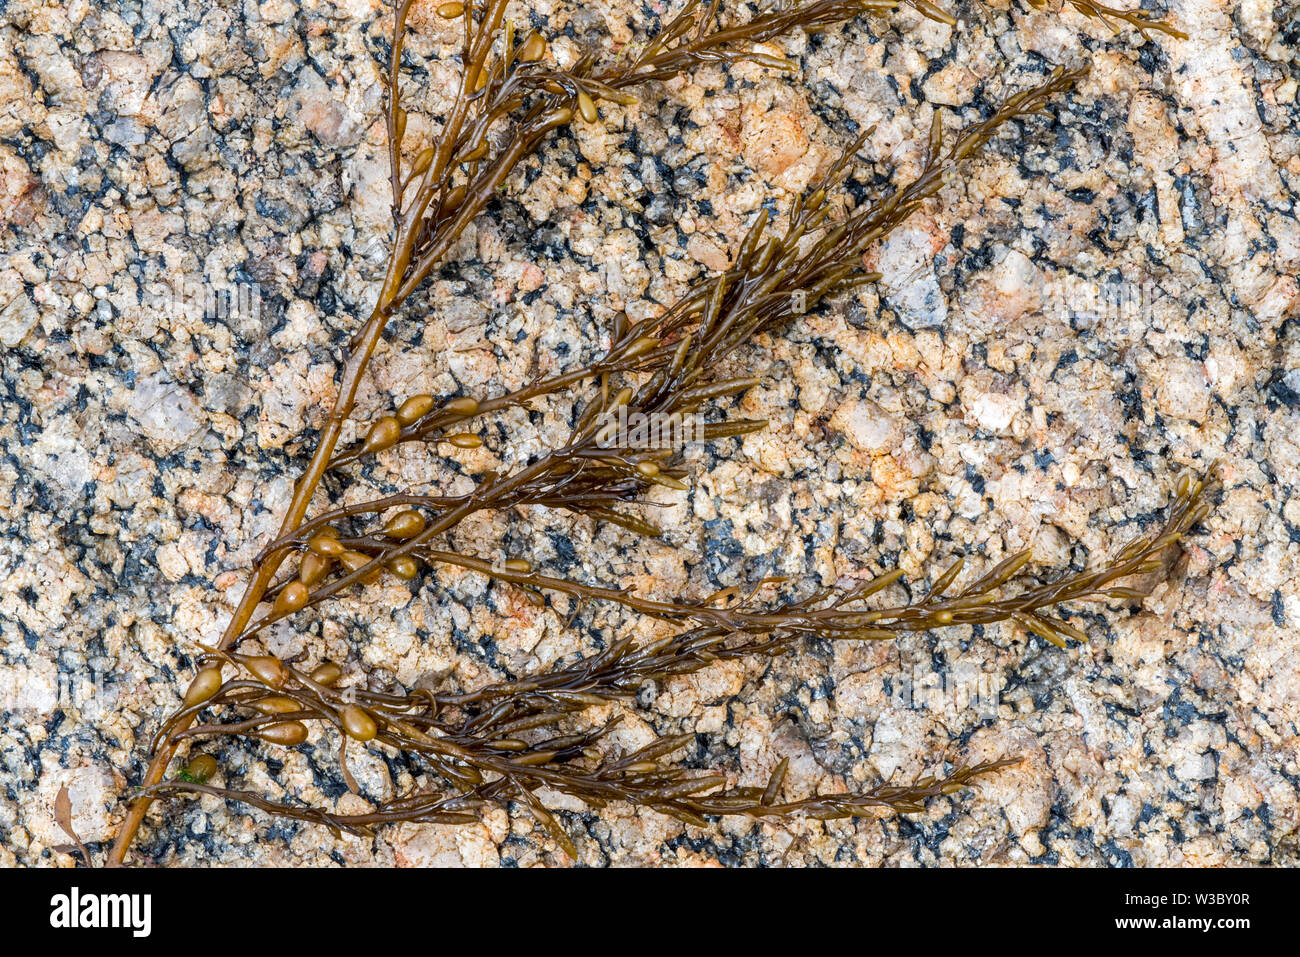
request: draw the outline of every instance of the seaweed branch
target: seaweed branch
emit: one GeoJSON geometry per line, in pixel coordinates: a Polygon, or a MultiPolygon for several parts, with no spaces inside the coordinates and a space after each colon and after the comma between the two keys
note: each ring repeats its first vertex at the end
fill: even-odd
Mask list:
{"type": "MultiPolygon", "coordinates": [[[[896,7],[894,0],[818,0],[766,10],[736,23],[721,15],[720,0],[691,0],[656,33],[611,58],[592,53],[559,70],[542,35],[506,21],[506,0],[442,3],[437,15],[463,26],[460,77],[435,137],[418,151],[407,148],[400,68],[412,0],[400,0],[393,14],[387,120],[394,237],[374,312],[352,337],[335,402],[276,537],[257,554],[249,584],[219,643],[205,651],[181,706],[154,733],[149,769],[114,843],[108,862],[122,863],[153,799],[203,793],[343,832],[364,834],[393,821],[461,823],[477,820],[483,806],[515,804],[530,812],[571,857],[573,841],[536,792],[547,787],[597,807],[627,801],[699,826],[726,815],[847,818],[884,808],[906,813],[1014,762],[1005,760],[962,766],[907,784],[782,800],[784,761],[762,788],[737,786],[721,771],[691,771],[670,761],[694,736],[666,736],[628,754],[610,739],[619,715],[646,682],[695,672],[714,662],[784,654],[803,639],[878,640],[940,627],[1010,622],[1060,647],[1085,638],[1059,605],[1141,597],[1131,579],[1166,569],[1165,555],[1206,513],[1207,479],[1182,479],[1163,526],[1130,542],[1101,566],[1042,582],[1027,572],[1029,553],[1012,555],[960,588],[961,559],[937,577],[922,597],[879,606],[901,576],[893,571],[808,595],[767,596],[786,582],[767,578],[747,596],[730,591],[701,600],[655,597],[543,574],[519,558],[500,564],[451,550],[440,540],[477,512],[530,505],[562,510],[652,536],[661,530],[634,510],[656,486],[684,491],[689,476],[670,448],[640,444],[610,429],[620,414],[682,419],[754,387],[759,379],[724,375],[726,361],[763,334],[779,332],[792,317],[880,279],[863,265],[870,249],[928,202],[1009,122],[1044,111],[1083,75],[1061,68],[949,140],[936,110],[920,174],[891,193],[851,207],[842,187],[872,130],[863,130],[820,182],[794,201],[780,226],[761,210],[725,270],[696,285],[661,315],[634,325],[619,317],[600,356],[496,397],[414,395],[370,424],[364,438],[351,448],[339,448],[363,378],[391,318],[439,265],[520,164],[560,127],[599,120],[600,104],[634,104],[636,88],[711,63],[749,61],[783,71],[792,65],[751,48],[797,29],[813,31],[896,7]],[[623,636],[596,654],[537,673],[464,691],[342,686],[343,668],[325,661],[312,668],[245,648],[264,628],[385,575],[413,580],[423,565],[454,567],[489,576],[543,604],[547,595],[611,602],[668,623],[673,633],[641,644],[623,636]],[[323,478],[406,442],[476,448],[485,442],[472,423],[551,395],[580,399],[566,439],[510,472],[484,475],[469,493],[449,495],[403,491],[307,514],[323,478]],[[422,770],[422,784],[367,813],[348,815],[209,783],[220,768],[210,754],[198,753],[172,778],[166,772],[183,746],[203,741],[252,740],[285,748],[337,739],[341,774],[358,791],[346,764],[348,745],[400,752],[422,770]]],[[[1162,21],[1081,0],[1067,0],[1086,15],[1181,35],[1162,21]]],[[[705,441],[748,435],[768,423],[723,417],[702,427],[705,441]]],[[[952,25],[954,18],[926,0],[907,1],[928,18],[952,25]]]]}
{"type": "MultiPolygon", "coordinates": [[[[832,219],[834,190],[850,172],[849,161],[871,131],[865,131],[819,184],[793,205],[785,231],[769,237],[766,216],[758,216],[730,269],[688,293],[659,318],[623,331],[602,359],[580,371],[601,380],[578,415],[567,442],[513,473],[492,477],[458,500],[399,495],[349,506],[349,515],[376,514],[395,505],[406,508],[369,534],[345,537],[318,518],[276,541],[276,549],[298,548],[303,554],[298,580],[286,579],[275,592],[275,604],[228,643],[233,648],[272,623],[390,571],[402,577],[414,577],[410,558],[476,511],[529,504],[561,507],[654,535],[652,525],[613,506],[636,499],[654,485],[684,490],[683,470],[662,463],[673,449],[628,448],[611,434],[614,414],[671,417],[696,413],[705,402],[745,391],[758,381],[748,377],[717,380],[712,373],[740,347],[830,297],[879,279],[861,265],[864,253],[941,190],[947,179],[1009,120],[1042,110],[1051,98],[1070,89],[1082,74],[1058,68],[1043,84],[1011,96],[993,115],[968,127],[950,146],[944,144],[941,116],[937,111],[928,142],[928,160],[917,178],[880,202],[864,204],[837,221],[832,219]],[[639,386],[625,385],[613,376],[636,373],[644,380],[639,386]]],[[[458,423],[483,408],[476,400],[463,397],[443,406],[440,414],[410,422],[410,437],[428,439],[454,414],[458,423]]],[[[376,422],[356,458],[401,440],[400,419],[386,416],[376,422]],[[383,444],[374,437],[379,430],[386,432],[383,444]]],[[[714,424],[712,437],[741,434],[763,428],[760,420],[714,424]]],[[[573,378],[570,374],[523,391],[530,398],[573,378]]],[[[463,432],[454,437],[463,445],[481,444],[479,436],[463,432]]]]}
{"type": "MultiPolygon", "coordinates": [[[[1114,21],[1123,22],[1139,31],[1144,38],[1150,39],[1150,31],[1156,31],[1177,39],[1187,39],[1188,35],[1157,14],[1141,8],[1126,10],[1090,0],[1064,0],[1063,6],[1069,6],[1087,18],[1099,21],[1116,33],[1120,33],[1120,28],[1114,21]]],[[[941,7],[927,0],[901,0],[929,19],[951,26],[957,25],[957,19],[941,7]]],[[[1033,10],[1045,10],[1050,6],[1051,0],[1023,0],[1033,10]]]]}
{"type": "Polygon", "coordinates": [[[618,718],[579,731],[562,728],[592,709],[631,701],[644,682],[689,674],[717,661],[786,653],[800,636],[845,640],[878,640],[929,628],[1014,621],[1058,646],[1087,636],[1052,611],[1062,602],[1135,599],[1144,593],[1123,581],[1167,569],[1163,556],[1208,512],[1206,480],[1183,476],[1162,526],[1128,542],[1104,565],[1041,584],[1025,583],[1026,552],[1011,556],[949,595],[962,570],[961,560],[939,575],[921,599],[873,610],[864,603],[899,580],[894,572],[766,609],[751,594],[736,604],[645,600],[624,591],[576,584],[525,570],[499,572],[485,562],[450,553],[422,552],[424,560],[451,563],[522,586],[561,592],[576,598],[612,600],[661,619],[695,621],[687,630],[637,646],[626,637],[594,656],[540,673],[463,692],[380,692],[357,687],[337,688],[342,669],[326,662],[309,672],[269,656],[223,655],[250,677],[222,678],[221,666],[199,673],[183,708],[157,733],[155,748],[201,738],[252,736],[283,747],[306,743],[311,723],[333,727],[340,741],[340,759],[346,779],[346,744],[379,745],[422,761],[439,780],[363,815],[339,815],[314,807],[272,802],[249,792],[207,785],[216,762],[196,768],[197,757],[178,778],[145,788],[147,798],[201,792],[244,802],[258,809],[358,834],[395,821],[464,823],[485,803],[521,802],[571,856],[577,857],[571,839],[533,791],[545,786],[599,807],[612,802],[631,802],[701,826],[711,817],[739,814],[755,817],[802,814],[824,819],[860,816],[877,807],[913,813],[935,794],[954,794],[974,778],[1013,763],[1006,760],[964,767],[902,786],[882,786],[860,793],[821,794],[795,801],[778,802],[784,763],[763,789],[727,787],[727,775],[671,767],[662,760],[692,741],[694,734],[667,736],[627,756],[602,745],[618,718]],[[201,714],[233,713],[233,719],[191,724],[201,714]]]}
{"type": "MultiPolygon", "coordinates": [[[[1116,33],[1120,32],[1120,27],[1113,21],[1120,21],[1138,30],[1144,38],[1150,38],[1150,31],[1156,31],[1177,39],[1188,40],[1188,35],[1164,19],[1149,11],[1139,8],[1131,10],[1125,10],[1090,0],[1065,0],[1068,5],[1087,18],[1098,20],[1116,33]]],[[[1048,8],[1049,0],[1024,0],[1028,5],[1037,10],[1042,10],[1048,8]]]]}
{"type": "MultiPolygon", "coordinates": [[[[565,789],[596,807],[614,799],[646,806],[689,824],[707,827],[709,818],[744,816],[752,818],[805,816],[822,821],[859,817],[881,808],[898,813],[919,813],[928,799],[942,795],[954,795],[975,784],[978,778],[1019,762],[1009,759],[957,766],[939,776],[929,775],[907,785],[882,785],[863,792],[829,792],[786,801],[778,800],[789,762],[782,760],[763,787],[720,787],[725,779],[715,775],[688,775],[650,767],[656,763],[643,757],[644,749],[599,769],[572,770],[563,782],[565,789]]],[[[523,770],[476,788],[470,795],[417,792],[390,802],[369,813],[345,815],[307,806],[273,802],[253,792],[176,780],[153,785],[146,792],[151,798],[185,793],[206,794],[246,804],[274,815],[324,825],[337,835],[343,832],[370,837],[378,825],[400,822],[452,824],[475,823],[481,819],[475,812],[487,804],[520,800],[572,860],[579,856],[570,836],[530,790],[526,779],[541,776],[523,770]]],[[[676,750],[687,743],[680,737],[658,741],[651,748],[676,750]]]]}
{"type": "MultiPolygon", "coordinates": [[[[433,270],[520,162],[536,150],[549,133],[572,122],[576,112],[589,122],[598,117],[594,98],[624,99],[628,90],[651,79],[664,79],[697,63],[771,59],[749,47],[804,24],[817,29],[866,13],[884,12],[896,5],[875,0],[815,0],[762,13],[737,26],[720,26],[718,0],[706,8],[692,0],[648,44],[641,54],[593,75],[595,57],[585,58],[566,73],[545,67],[546,41],[534,32],[518,38],[505,17],[508,0],[452,1],[437,8],[440,17],[463,22],[462,71],[451,107],[433,146],[426,146],[403,174],[401,160],[408,115],[401,103],[400,66],[412,0],[399,0],[394,13],[389,76],[387,121],[395,235],[384,279],[372,314],[352,337],[334,403],[304,474],[298,479],[281,527],[284,536],[301,526],[332,459],[372,358],[392,315],[433,270]]],[[[273,548],[260,559],[218,647],[233,646],[254,616],[289,551],[273,548]]],[[[121,865],[150,804],[148,796],[134,801],[111,849],[108,863],[121,865]]],[[[173,755],[165,749],[154,755],[145,777],[145,787],[160,782],[173,755]]]]}
{"type": "MultiPolygon", "coordinates": [[[[207,792],[262,809],[356,834],[395,821],[454,823],[477,819],[473,812],[485,803],[522,802],[572,856],[577,856],[570,839],[533,792],[545,786],[597,806],[630,801],[702,827],[710,817],[740,814],[755,817],[802,814],[824,819],[860,816],[877,807],[907,813],[921,810],[926,797],[955,793],[974,778],[1015,762],[1005,760],[964,767],[902,786],[882,786],[860,793],[821,794],[795,801],[778,802],[784,764],[763,789],[726,787],[727,775],[668,767],[663,760],[693,740],[694,734],[668,736],[630,754],[600,747],[618,719],[585,730],[566,731],[558,726],[592,709],[631,700],[644,682],[692,673],[718,660],[784,653],[799,636],[855,640],[891,638],[903,632],[955,625],[1015,620],[1054,644],[1086,635],[1048,611],[1061,602],[1137,598],[1144,592],[1120,582],[1167,568],[1162,556],[1207,513],[1207,482],[1184,475],[1162,526],[1130,541],[1099,568],[1003,593],[1021,579],[1027,556],[1013,555],[949,596],[962,562],[939,575],[923,598],[900,606],[866,610],[861,604],[898,580],[896,572],[767,610],[754,607],[752,595],[734,607],[639,600],[630,595],[529,574],[506,574],[507,580],[587,598],[611,599],[660,618],[695,618],[697,627],[635,647],[628,638],[589,658],[539,674],[460,693],[397,693],[333,687],[342,672],[328,663],[307,674],[274,658],[231,656],[258,679],[230,678],[190,708],[194,714],[215,709],[238,712],[236,719],[187,727],[185,711],[159,733],[174,743],[197,738],[250,735],[287,747],[307,741],[309,722],[333,725],[342,741],[381,745],[422,761],[443,781],[435,790],[425,786],[364,815],[338,815],[316,808],[272,802],[245,791],[213,787],[189,774],[148,789],[148,796],[207,792]]],[[[429,556],[490,574],[489,565],[455,556],[429,556]]]]}

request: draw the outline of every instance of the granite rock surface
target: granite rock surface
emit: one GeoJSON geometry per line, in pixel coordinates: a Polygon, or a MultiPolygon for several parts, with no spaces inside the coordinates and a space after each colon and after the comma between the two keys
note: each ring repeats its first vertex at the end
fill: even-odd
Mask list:
{"type": "MultiPolygon", "coordinates": [[[[791,75],[746,63],[647,86],[636,106],[612,106],[550,139],[396,320],[368,376],[348,438],[411,393],[490,395],[589,356],[617,313],[651,316],[727,260],[758,210],[783,211],[860,129],[874,125],[850,189],[866,197],[917,172],[934,110],[952,131],[1062,62],[1092,71],[1052,117],[1019,121],[872,255],[883,281],[753,344],[735,363],[763,377],[735,411],[772,421],[768,432],[688,450],[691,491],[658,490],[660,541],[537,509],[478,517],[451,536],[454,547],[526,558],[547,572],[669,595],[697,595],[785,574],[812,588],[898,566],[921,584],[963,553],[973,569],[1032,546],[1042,575],[1095,562],[1157,519],[1180,471],[1216,462],[1223,493],[1175,567],[1142,601],[1073,609],[1092,640],[1060,650],[1009,626],[929,632],[889,643],[810,644],[783,658],[725,665],[645,689],[618,735],[631,748],[659,733],[696,732],[686,760],[756,785],[788,757],[790,794],[916,778],[952,758],[1023,757],[1022,764],[910,817],[686,826],[655,813],[543,794],[576,838],[581,864],[1146,865],[1295,864],[1300,856],[1300,219],[1300,7],[1290,0],[1169,0],[1168,16],[1189,38],[1112,31],[1069,10],[962,0],[955,29],[903,11],[769,47],[798,66],[791,75]]],[[[189,679],[199,643],[215,642],[239,597],[251,557],[273,535],[332,398],[343,345],[373,306],[391,236],[382,86],[390,9],[379,0],[0,0],[0,734],[0,865],[71,865],[52,805],[66,785],[80,837],[102,852],[141,773],[149,737],[189,679]]],[[[438,569],[408,585],[387,580],[272,630],[268,650],[344,661],[350,679],[466,688],[594,650],[615,634],[657,635],[661,628],[615,608],[591,607],[574,623],[476,575],[438,569]]],[[[477,826],[400,825],[371,838],[343,837],[206,798],[154,806],[135,855],[159,863],[563,865],[566,858],[526,814],[491,810],[477,826]]],[[[293,750],[220,749],[221,780],[354,812],[412,785],[411,766],[393,756],[352,754],[359,794],[348,793],[326,740],[293,750]]],[[[465,492],[475,473],[520,462],[557,439],[571,411],[563,403],[491,424],[484,449],[386,452],[344,496],[418,484],[465,492]]],[[[663,5],[539,0],[513,14],[548,33],[557,63],[643,35],[663,5]]],[[[420,2],[411,21],[408,142],[428,137],[455,71],[453,29],[420,2]]]]}

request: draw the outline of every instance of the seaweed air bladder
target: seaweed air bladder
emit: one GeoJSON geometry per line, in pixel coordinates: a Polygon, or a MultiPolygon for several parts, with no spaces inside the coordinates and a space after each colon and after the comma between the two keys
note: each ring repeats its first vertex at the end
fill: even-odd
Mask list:
{"type": "MultiPolygon", "coordinates": [[[[790,795],[782,760],[762,786],[738,786],[723,769],[696,768],[682,758],[696,735],[670,733],[632,750],[617,744],[616,731],[646,686],[728,661],[799,655],[809,641],[884,641],[910,632],[1007,622],[1060,647],[1088,637],[1068,611],[1082,603],[1128,601],[1143,594],[1134,583],[1167,573],[1170,553],[1207,513],[1211,480],[1187,474],[1176,487],[1160,523],[1090,568],[1044,574],[1023,551],[982,569],[958,559],[924,586],[902,589],[901,572],[855,573],[832,586],[768,576],[751,588],[681,597],[577,580],[517,557],[502,561],[452,545],[453,535],[479,516],[529,509],[564,520],[609,524],[650,540],[664,535],[653,496],[687,490],[696,478],[678,446],[607,441],[610,418],[700,416],[697,440],[717,448],[773,425],[728,414],[763,377],[737,373],[737,358],[786,333],[798,317],[868,288],[882,278],[866,265],[877,246],[944,191],[999,135],[1019,135],[1066,102],[1087,71],[1060,65],[964,124],[936,108],[918,172],[895,184],[849,188],[872,128],[845,135],[841,157],[780,214],[761,206],[723,267],[699,280],[659,313],[634,322],[619,312],[600,346],[563,368],[496,395],[401,395],[385,413],[357,423],[354,414],[368,373],[393,319],[419,308],[417,291],[448,262],[472,223],[493,216],[515,173],[565,131],[580,138],[610,105],[633,106],[649,87],[704,68],[748,63],[769,71],[798,72],[798,62],[773,54],[773,43],[796,32],[835,31],[851,20],[895,16],[899,4],[882,0],[816,0],[757,10],[690,1],[636,43],[557,60],[550,37],[514,22],[504,0],[428,6],[460,33],[455,87],[427,142],[412,142],[414,98],[404,82],[404,49],[416,0],[404,0],[391,13],[386,124],[392,218],[391,243],[372,311],[345,343],[332,408],[311,447],[276,536],[260,549],[224,634],[201,647],[196,670],[173,713],[159,720],[139,783],[108,857],[121,865],[155,803],[206,794],[341,832],[367,834],[394,822],[473,823],[492,805],[531,816],[567,857],[579,859],[573,835],[544,795],[565,794],[595,809],[627,802],[705,829],[726,816],[840,818],[919,811],[933,797],[956,794],[1017,760],[950,761],[929,777],[850,790],[790,795]],[[571,625],[585,606],[614,606],[658,624],[654,637],[607,633],[597,649],[532,673],[469,687],[405,688],[367,674],[359,654],[345,662],[276,657],[263,641],[272,625],[306,615],[328,616],[339,597],[371,595],[381,581],[438,583],[447,571],[487,577],[539,607],[563,607],[571,625]],[[361,814],[268,796],[218,758],[240,748],[330,751],[350,789],[359,790],[348,763],[362,749],[400,757],[413,769],[413,786],[361,814]],[[394,449],[435,460],[442,450],[488,451],[502,433],[492,424],[552,400],[572,410],[562,439],[501,469],[475,474],[469,489],[407,488],[368,495],[365,470],[394,449]]],[[[1152,15],[1072,1],[1084,16],[1174,36],[1180,31],[1152,15]]],[[[934,22],[957,26],[956,17],[932,3],[916,0],[906,4],[934,22]]]]}

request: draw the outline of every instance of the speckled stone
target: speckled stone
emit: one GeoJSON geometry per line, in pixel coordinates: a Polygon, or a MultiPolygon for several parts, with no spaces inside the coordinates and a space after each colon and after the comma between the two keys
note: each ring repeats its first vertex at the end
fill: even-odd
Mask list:
{"type": "MultiPolygon", "coordinates": [[[[587,864],[1297,864],[1300,809],[1300,394],[1297,51],[1300,10],[1292,0],[1169,0],[1170,17],[1191,39],[1116,34],[1079,16],[994,0],[960,3],[955,31],[910,11],[767,46],[800,66],[791,76],[746,63],[646,87],[637,106],[616,107],[549,140],[391,326],[357,403],[360,422],[416,392],[492,394],[573,364],[599,346],[614,313],[650,317],[728,259],[758,209],[784,210],[860,128],[874,125],[850,190],[860,197],[917,172],[934,108],[952,131],[1058,62],[1091,63],[1093,72],[1055,118],[1021,121],[867,259],[883,281],[751,345],[733,363],[763,376],[734,414],[771,419],[768,432],[689,451],[690,492],[656,491],[662,541],[540,509],[476,516],[450,537],[456,547],[528,558],[547,572],[664,595],[696,595],[778,573],[815,587],[897,566],[920,583],[965,553],[973,570],[1032,545],[1042,571],[1092,562],[1156,520],[1179,470],[1218,459],[1223,498],[1170,579],[1139,604],[1079,609],[1091,642],[1062,651],[1009,627],[954,629],[875,644],[810,644],[781,659],[726,664],[645,689],[615,736],[627,748],[663,733],[697,732],[684,760],[756,785],[788,757],[790,795],[915,778],[952,757],[1025,759],[973,791],[932,801],[924,814],[843,822],[727,820],[704,830],[623,806],[598,811],[548,792],[587,864]],[[951,691],[955,675],[975,676],[992,695],[977,707],[951,691]]],[[[333,394],[342,345],[374,304],[391,226],[382,93],[388,9],[380,0],[0,1],[0,518],[0,864],[71,865],[51,808],[67,784],[79,835],[99,851],[112,834],[159,719],[176,706],[199,643],[215,642],[240,594],[251,557],[274,532],[333,394]],[[204,292],[229,285],[257,296],[238,309],[207,309],[204,292]]],[[[269,651],[346,661],[347,679],[465,688],[594,650],[614,635],[657,636],[665,627],[612,607],[591,606],[566,630],[564,601],[542,611],[478,575],[438,569],[409,586],[388,580],[269,631],[269,651]]],[[[400,825],[365,840],[266,817],[208,797],[153,808],[135,853],[160,863],[560,865],[566,859],[525,814],[492,809],[477,826],[400,825]]],[[[414,784],[405,760],[350,751],[360,795],[346,792],[330,735],[291,752],[223,747],[221,780],[352,812],[414,784]]],[[[572,409],[559,401],[488,427],[485,449],[390,450],[340,495],[349,502],[415,483],[463,493],[476,472],[520,462],[560,436],[572,409]]],[[[594,45],[632,41],[662,4],[541,0],[513,12],[555,38],[550,53],[564,65],[594,45]]],[[[411,19],[408,145],[420,144],[447,101],[455,30],[420,2],[411,19]]]]}

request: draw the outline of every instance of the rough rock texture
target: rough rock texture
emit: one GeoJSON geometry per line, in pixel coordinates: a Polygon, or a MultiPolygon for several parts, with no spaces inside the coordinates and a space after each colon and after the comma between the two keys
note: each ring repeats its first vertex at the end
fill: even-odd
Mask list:
{"type": "MultiPolygon", "coordinates": [[[[950,755],[1024,757],[1023,763],[914,817],[685,827],[657,814],[550,796],[588,864],[1296,864],[1300,821],[1300,389],[1298,6],[1289,0],[1170,0],[1171,18],[1191,39],[1116,34],[1075,14],[962,2],[955,31],[907,11],[771,46],[801,65],[792,76],[745,64],[646,88],[640,102],[553,137],[394,324],[358,404],[362,421],[414,392],[490,394],[589,353],[618,309],[640,319],[725,262],[758,208],[784,209],[860,126],[875,125],[852,189],[869,194],[916,171],[934,108],[951,130],[1060,61],[1094,67],[1057,119],[1020,122],[877,251],[880,285],[756,344],[739,360],[764,382],[737,402],[743,414],[771,418],[769,432],[690,451],[692,491],[659,495],[666,539],[655,542],[540,510],[478,518],[453,537],[459,547],[526,557],[550,572],[684,596],[784,573],[810,587],[896,565],[919,583],[965,552],[975,568],[1032,544],[1044,573],[1093,561],[1156,518],[1179,471],[1218,459],[1223,498],[1172,578],[1134,605],[1077,610],[1091,642],[1062,651],[1008,627],[920,634],[892,643],[804,646],[796,656],[717,667],[646,691],[619,736],[630,747],[658,732],[697,731],[688,760],[756,784],[788,756],[790,793],[918,777],[950,755]]],[[[66,783],[80,836],[101,851],[140,772],[149,736],[188,680],[196,642],[214,642],[237,600],[251,555],[273,532],[331,399],[341,346],[375,300],[390,224],[381,84],[388,10],[380,0],[121,0],[0,0],[0,517],[0,864],[70,865],[51,807],[66,783]]],[[[589,608],[574,627],[476,575],[436,571],[409,588],[389,580],[273,631],[272,651],[331,657],[383,680],[454,687],[533,670],[619,634],[658,629],[614,608],[589,608]]],[[[491,811],[477,827],[398,826],[372,839],[343,838],[207,798],[154,807],[136,853],[160,863],[559,864],[565,859],[526,814],[491,811]]],[[[345,793],[329,739],[290,751],[222,750],[222,780],[354,811],[412,783],[406,762],[352,753],[361,796],[345,793]]],[[[533,454],[560,434],[568,408],[491,424],[485,450],[387,453],[353,493],[420,482],[465,491],[471,474],[533,454]]],[[[538,2],[516,13],[544,28],[561,63],[591,45],[635,39],[659,4],[538,2]]],[[[452,33],[427,3],[412,18],[409,143],[428,134],[453,72],[452,33]]]]}

